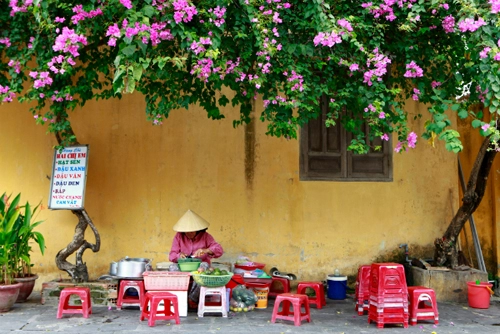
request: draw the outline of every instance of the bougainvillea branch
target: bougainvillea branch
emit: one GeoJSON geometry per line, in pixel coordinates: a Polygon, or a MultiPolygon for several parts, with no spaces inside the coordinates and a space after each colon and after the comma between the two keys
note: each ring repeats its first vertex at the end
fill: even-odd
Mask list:
{"type": "MultiPolygon", "coordinates": [[[[250,100],[261,96],[265,104],[260,118],[268,124],[268,135],[296,137],[298,127],[318,115],[319,96],[326,94],[331,98],[328,124],[340,123],[357,135],[351,148],[362,152],[367,150],[357,119],[363,119],[370,127],[370,135],[387,140],[392,132],[397,137],[396,151],[415,147],[418,135],[428,139],[439,138],[445,140],[448,150],[459,152],[462,146],[445,111],[451,108],[462,118],[469,118],[473,127],[496,143],[498,138],[496,118],[500,94],[498,70],[500,60],[499,21],[500,1],[380,0],[365,2],[316,0],[306,1],[260,0],[151,0],[147,1],[109,0],[76,2],[44,0],[2,1],[0,47],[1,55],[0,98],[4,103],[16,100],[37,102],[31,110],[37,123],[47,124],[50,131],[64,134],[69,127],[67,112],[91,99],[110,98],[137,91],[145,96],[147,119],[159,126],[172,110],[199,103],[212,119],[224,118],[220,108],[228,103],[240,107],[240,118],[234,121],[235,125],[248,121],[250,100]],[[410,129],[404,105],[409,98],[429,105],[425,129],[410,129]],[[489,122],[483,122],[482,115],[469,112],[469,105],[482,102],[494,115],[489,122]],[[464,87],[470,87],[465,99],[456,99],[464,87]],[[340,117],[342,108],[348,108],[353,118],[340,117]]],[[[63,137],[63,144],[70,144],[75,138],[71,136],[63,137]]]]}

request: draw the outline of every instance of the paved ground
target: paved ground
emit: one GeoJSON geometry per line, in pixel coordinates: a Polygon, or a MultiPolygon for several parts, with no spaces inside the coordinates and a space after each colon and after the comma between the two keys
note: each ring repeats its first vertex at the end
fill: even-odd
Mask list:
{"type": "Polygon", "coordinates": [[[159,321],[155,327],[148,327],[147,321],[139,322],[139,309],[130,308],[119,311],[102,306],[94,306],[92,315],[87,320],[78,315],[66,315],[61,319],[56,319],[57,306],[53,305],[40,305],[40,294],[34,293],[25,304],[15,304],[10,312],[0,314],[0,333],[17,332],[39,333],[54,332],[77,333],[149,333],[169,331],[175,333],[257,333],[261,334],[274,333],[374,333],[434,333],[438,334],[453,333],[500,333],[500,298],[492,299],[490,308],[484,310],[468,308],[466,304],[439,303],[440,324],[436,326],[431,322],[423,322],[405,329],[400,326],[388,325],[379,330],[374,323],[368,324],[366,315],[358,316],[354,309],[354,302],[351,296],[342,301],[327,300],[327,306],[320,310],[313,308],[311,312],[312,322],[296,327],[291,322],[278,320],[275,324],[270,323],[273,301],[270,301],[267,309],[243,313],[232,314],[227,318],[216,316],[197,317],[196,313],[189,312],[187,317],[181,317],[181,325],[159,321]]]}

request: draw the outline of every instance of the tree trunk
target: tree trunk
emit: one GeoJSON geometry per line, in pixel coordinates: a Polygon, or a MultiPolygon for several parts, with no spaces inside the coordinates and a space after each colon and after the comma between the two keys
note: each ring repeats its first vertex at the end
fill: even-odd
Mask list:
{"type": "Polygon", "coordinates": [[[486,137],[484,140],[475,160],[462,200],[462,204],[451,221],[443,237],[435,240],[435,253],[434,257],[435,261],[438,266],[446,266],[454,268],[458,265],[458,253],[456,247],[456,243],[460,232],[467,221],[479,205],[484,195],[486,189],[488,176],[497,152],[491,144],[490,137],[486,137]]]}
{"type": "MultiPolygon", "coordinates": [[[[89,278],[87,267],[82,258],[85,250],[89,248],[94,252],[98,252],[100,248],[100,237],[99,233],[85,209],[81,210],[72,210],[70,211],[78,217],[78,223],[75,229],[75,233],[71,242],[63,249],[58,252],[56,256],[56,264],[59,269],[67,272],[71,277],[73,282],[86,282],[89,278]],[[89,225],[95,235],[95,244],[92,244],[85,240],[85,230],[89,225]],[[72,264],[66,260],[69,256],[76,252],[76,264],[72,264]]],[[[60,133],[55,133],[59,146],[62,142],[60,133]]],[[[76,140],[74,144],[79,144],[76,140]]]]}

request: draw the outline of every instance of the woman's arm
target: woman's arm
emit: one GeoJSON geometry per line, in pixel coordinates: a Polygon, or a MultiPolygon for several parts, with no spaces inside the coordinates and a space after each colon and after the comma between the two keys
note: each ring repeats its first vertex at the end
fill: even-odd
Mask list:
{"type": "Polygon", "coordinates": [[[198,255],[206,255],[211,258],[217,258],[223,255],[223,249],[221,245],[215,241],[215,240],[209,233],[205,232],[204,240],[205,244],[204,248],[199,249],[200,254],[198,255]]]}
{"type": "Polygon", "coordinates": [[[185,254],[181,252],[181,237],[180,233],[176,233],[174,237],[169,255],[169,260],[172,262],[177,262],[178,259],[181,258],[185,257],[185,254]]]}

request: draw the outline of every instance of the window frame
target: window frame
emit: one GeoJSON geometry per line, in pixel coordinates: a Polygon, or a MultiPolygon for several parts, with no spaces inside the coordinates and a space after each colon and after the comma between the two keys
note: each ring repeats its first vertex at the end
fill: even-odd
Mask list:
{"type": "MultiPolygon", "coordinates": [[[[325,95],[321,100],[321,113],[318,117],[320,121],[321,129],[321,138],[322,152],[314,152],[309,150],[309,140],[310,122],[301,127],[300,134],[300,138],[299,177],[300,181],[331,181],[354,182],[393,182],[393,164],[392,135],[389,141],[381,141],[382,147],[381,151],[359,155],[347,150],[348,145],[352,138],[352,134],[344,129],[339,121],[335,126],[340,129],[339,138],[340,147],[338,152],[327,152],[327,141],[328,131],[325,124],[326,117],[328,113],[328,100],[325,95]],[[340,172],[321,172],[309,170],[309,160],[311,156],[318,158],[340,158],[340,172]],[[370,173],[353,171],[354,161],[356,157],[368,159],[380,158],[384,172],[378,175],[370,173]]],[[[365,132],[368,133],[368,125],[365,125],[365,132]]],[[[340,117],[346,116],[345,110],[340,117]]]]}

